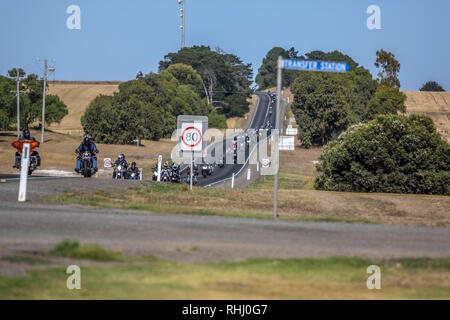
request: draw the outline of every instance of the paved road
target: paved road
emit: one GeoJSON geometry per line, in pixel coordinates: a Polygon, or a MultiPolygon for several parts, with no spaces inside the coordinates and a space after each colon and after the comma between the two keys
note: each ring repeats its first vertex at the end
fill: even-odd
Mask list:
{"type": "Polygon", "coordinates": [[[85,208],[76,206],[66,206],[36,202],[22,204],[3,200],[0,210],[0,255],[16,250],[32,250],[49,248],[64,239],[76,239],[84,243],[97,243],[107,247],[121,249],[129,253],[146,254],[181,260],[199,260],[203,261],[232,260],[254,257],[296,257],[359,256],[380,258],[399,257],[450,257],[450,228],[395,226],[355,224],[260,220],[219,217],[179,215],[165,215],[142,212],[85,208]],[[180,252],[193,247],[199,248],[191,253],[180,252]]]}
{"type": "MultiPolygon", "coordinates": [[[[268,94],[263,92],[257,92],[258,102],[251,120],[246,132],[249,133],[251,129],[264,128],[268,119],[273,126],[275,122],[276,108],[276,103],[273,102],[268,94]],[[274,112],[270,115],[268,111],[271,106],[274,112]]],[[[233,173],[238,173],[242,168],[244,164],[227,164],[222,168],[216,167],[213,175],[205,177],[199,176],[198,186],[207,186],[232,177],[233,173]]],[[[225,144],[224,143],[223,153],[225,156],[227,148],[232,149],[233,140],[227,140],[225,144]]],[[[245,147],[239,149],[239,152],[245,152],[244,160],[247,160],[249,153],[249,148],[245,147]]],[[[215,157],[214,148],[210,148],[210,156],[215,157]]],[[[186,171],[184,171],[182,177],[183,181],[186,177],[186,171]]]]}

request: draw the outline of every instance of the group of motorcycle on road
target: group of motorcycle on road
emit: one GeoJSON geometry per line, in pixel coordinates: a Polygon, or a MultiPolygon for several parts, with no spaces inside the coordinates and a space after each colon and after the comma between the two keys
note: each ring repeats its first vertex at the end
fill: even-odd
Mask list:
{"type": "MultiPolygon", "coordinates": [[[[97,160],[96,156],[99,152],[90,135],[86,134],[83,138],[82,142],[75,152],[77,156],[75,171],[88,179],[98,171],[97,160]]],[[[13,168],[21,169],[21,161],[24,143],[30,143],[30,158],[28,172],[28,176],[41,165],[41,159],[36,149],[41,144],[31,136],[29,129],[25,128],[18,140],[13,142],[12,146],[17,149],[13,168]]],[[[124,154],[120,154],[115,162],[111,164],[113,169],[112,179],[122,179],[141,180],[141,174],[134,161],[129,167],[124,154]]],[[[193,184],[197,184],[200,174],[205,178],[212,175],[216,166],[223,169],[225,162],[225,156],[217,163],[208,163],[203,160],[201,164],[193,164],[193,184]]],[[[180,166],[175,163],[169,165],[167,160],[161,167],[160,177],[159,181],[180,183],[182,180],[180,172],[180,166]]],[[[234,163],[237,164],[238,152],[238,139],[235,135],[232,147],[234,163]]],[[[189,184],[191,175],[191,166],[187,166],[187,177],[184,181],[189,184]]],[[[158,166],[153,167],[153,180],[158,180],[158,166]]],[[[270,121],[268,120],[265,126],[269,136],[272,128],[270,121]]],[[[249,148],[250,140],[248,134],[245,138],[245,145],[249,148]]],[[[259,136],[260,128],[258,126],[255,130],[257,136],[259,136]]]]}
{"type": "MultiPolygon", "coordinates": [[[[161,167],[160,176],[160,182],[169,182],[178,183],[185,182],[190,184],[191,170],[191,166],[186,167],[187,177],[184,179],[181,178],[181,173],[180,166],[175,163],[170,164],[167,160],[161,167]]],[[[193,164],[193,183],[194,185],[198,183],[198,178],[200,174],[205,178],[213,174],[216,164],[209,164],[204,161],[199,165],[197,164],[193,164]]],[[[158,181],[158,166],[153,167],[153,181],[158,181]]],[[[223,164],[218,166],[223,167],[223,164]]]]}
{"type": "MultiPolygon", "coordinates": [[[[96,146],[92,141],[92,137],[88,134],[84,136],[84,137],[82,142],[78,148],[76,149],[77,159],[75,171],[81,174],[86,178],[90,177],[98,171],[97,163],[97,159],[96,155],[99,151],[96,146]]],[[[136,165],[136,162],[132,162],[130,166],[129,166],[124,154],[119,154],[117,160],[111,164],[113,170],[112,179],[118,179],[141,180],[140,172],[136,165]]]]}
{"type": "MultiPolygon", "coordinates": [[[[93,142],[91,136],[89,134],[85,135],[81,144],[75,151],[76,155],[77,155],[76,162],[75,172],[82,174],[86,178],[88,178],[95,174],[98,170],[96,154],[100,152],[99,151],[93,142]]],[[[41,158],[35,149],[41,144],[32,137],[28,128],[25,128],[18,140],[13,142],[12,146],[17,149],[13,168],[21,169],[21,164],[23,149],[23,145],[26,143],[30,144],[30,158],[28,172],[28,176],[41,165],[41,158]]],[[[115,179],[122,179],[141,180],[140,171],[137,167],[136,162],[132,162],[129,167],[124,154],[120,154],[117,160],[111,165],[114,168],[112,178],[115,179]]]]}

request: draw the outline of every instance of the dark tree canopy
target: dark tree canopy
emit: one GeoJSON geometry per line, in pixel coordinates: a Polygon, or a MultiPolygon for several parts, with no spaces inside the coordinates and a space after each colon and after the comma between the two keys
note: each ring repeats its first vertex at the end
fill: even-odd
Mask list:
{"type": "Polygon", "coordinates": [[[331,142],[325,147],[321,156],[315,183],[316,189],[334,191],[375,192],[434,194],[450,195],[450,146],[437,132],[433,122],[429,117],[420,115],[410,115],[409,117],[400,115],[383,115],[365,124],[354,125],[346,131],[335,141],[331,142]]]}
{"type": "MultiPolygon", "coordinates": [[[[255,81],[257,84],[260,90],[271,88],[276,86],[277,64],[278,57],[281,56],[286,59],[304,59],[303,57],[299,57],[297,51],[293,47],[288,50],[286,50],[280,47],[274,47],[268,52],[263,60],[262,64],[258,71],[255,81]]],[[[289,70],[283,70],[283,86],[287,87],[291,85],[295,79],[296,75],[295,71],[289,70]]]]}
{"type": "Polygon", "coordinates": [[[252,82],[252,71],[251,64],[244,64],[240,58],[233,54],[228,54],[219,49],[215,51],[206,46],[195,46],[193,47],[186,47],[175,53],[170,53],[165,56],[163,61],[159,61],[159,71],[167,70],[169,66],[181,63],[191,66],[198,72],[202,79],[201,88],[197,88],[197,92],[202,98],[205,97],[209,105],[214,106],[219,112],[227,117],[242,116],[249,111],[249,104],[247,100],[253,91],[249,88],[252,82]]]}
{"type": "Polygon", "coordinates": [[[300,127],[300,140],[305,147],[309,147],[312,144],[324,145],[331,139],[337,136],[341,131],[346,129],[349,123],[350,107],[350,86],[346,77],[341,74],[304,72],[292,85],[291,90],[294,95],[294,101],[291,108],[300,127]]]}
{"type": "Polygon", "coordinates": [[[435,81],[427,81],[420,89],[420,91],[438,92],[444,92],[445,90],[440,84],[435,81]]]}
{"type": "Polygon", "coordinates": [[[378,87],[377,81],[373,79],[371,73],[366,69],[360,66],[349,56],[337,51],[326,53],[322,51],[313,51],[305,54],[306,59],[312,60],[345,62],[350,65],[350,70],[345,74],[302,72],[296,71],[297,77],[291,88],[295,100],[291,106],[300,128],[299,136],[303,146],[308,147],[313,144],[322,145],[335,138],[350,124],[361,121],[366,113],[369,102],[373,98],[378,87]],[[324,118],[320,119],[326,113],[333,114],[332,119],[324,118]],[[334,79],[334,83],[330,83],[330,79],[334,79]]]}

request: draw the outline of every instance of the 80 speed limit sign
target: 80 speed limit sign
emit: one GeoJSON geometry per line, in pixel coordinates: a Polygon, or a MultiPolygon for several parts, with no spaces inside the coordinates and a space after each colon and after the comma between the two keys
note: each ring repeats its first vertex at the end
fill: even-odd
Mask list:
{"type": "Polygon", "coordinates": [[[181,149],[187,151],[202,151],[202,143],[203,139],[202,132],[202,123],[182,123],[181,132],[181,149]]]}

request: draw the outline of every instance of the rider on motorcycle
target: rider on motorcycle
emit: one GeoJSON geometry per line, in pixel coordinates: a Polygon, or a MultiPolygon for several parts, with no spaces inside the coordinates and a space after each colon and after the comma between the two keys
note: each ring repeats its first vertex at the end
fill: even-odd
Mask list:
{"type": "Polygon", "coordinates": [[[130,178],[131,174],[135,173],[137,177],[139,176],[140,172],[136,165],[136,162],[132,162],[130,168],[128,170],[128,175],[130,178]]]}
{"type": "Polygon", "coordinates": [[[97,167],[97,157],[94,155],[99,152],[99,151],[96,146],[92,141],[92,137],[88,134],[86,135],[85,135],[82,142],[75,152],[77,155],[77,159],[75,171],[78,173],[80,172],[81,164],[82,156],[81,158],[82,153],[87,151],[91,152],[92,155],[94,172],[97,172],[98,168],[97,167]]]}
{"type": "MultiPolygon", "coordinates": [[[[36,141],[34,137],[31,137],[31,134],[28,128],[25,128],[22,133],[22,134],[18,140],[18,141],[29,140],[36,141]]],[[[30,153],[31,158],[29,159],[34,159],[36,166],[40,166],[40,157],[37,151],[33,150],[31,154],[30,153]]],[[[15,168],[19,168],[20,166],[21,158],[21,154],[18,150],[15,155],[15,163],[13,167],[15,168]]]]}
{"type": "Polygon", "coordinates": [[[113,165],[113,167],[115,167],[119,165],[122,165],[125,169],[128,168],[128,164],[126,160],[125,161],[125,156],[124,154],[120,154],[119,153],[118,158],[113,165]]]}
{"type": "MultiPolygon", "coordinates": [[[[126,177],[127,167],[128,169],[128,164],[126,160],[125,161],[125,156],[124,154],[120,154],[119,153],[118,158],[112,165],[112,167],[116,167],[120,165],[121,165],[123,169],[122,168],[123,173],[123,177],[126,177]]],[[[116,176],[116,171],[114,170],[113,174],[113,178],[117,177],[116,176]]]]}

